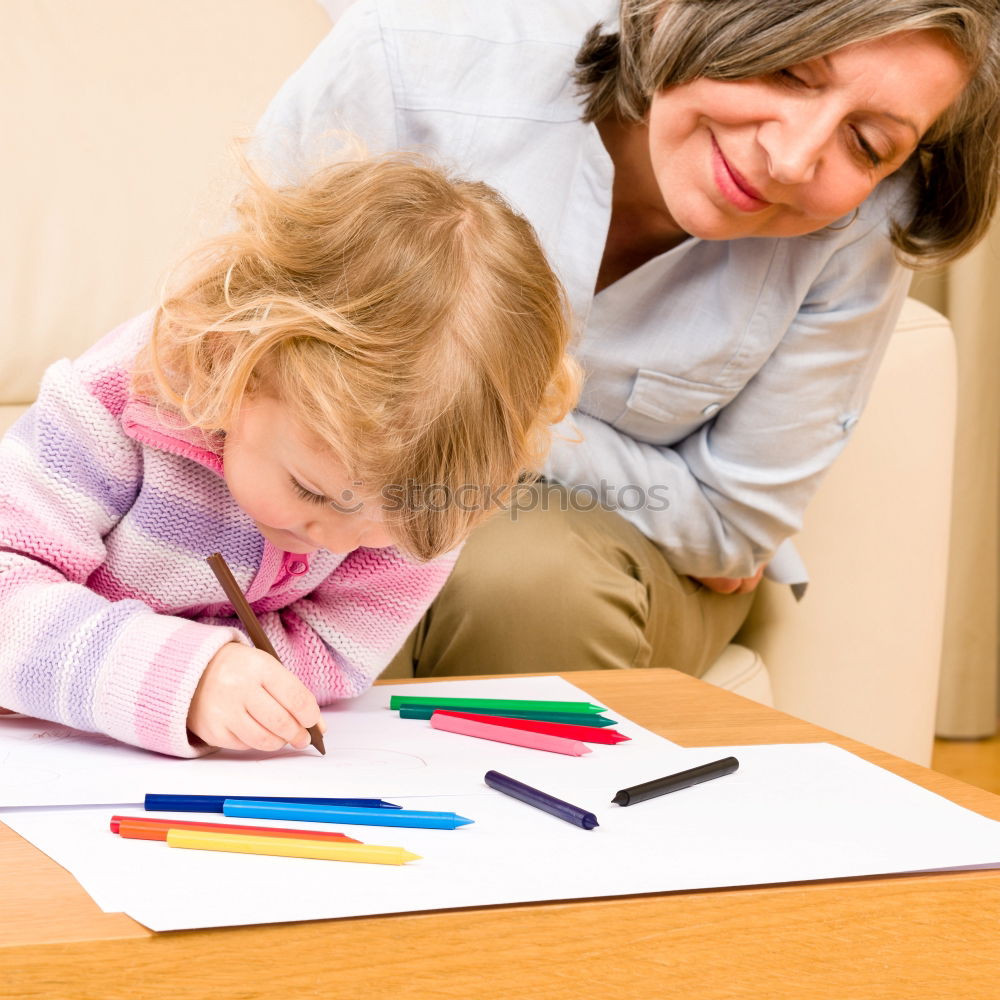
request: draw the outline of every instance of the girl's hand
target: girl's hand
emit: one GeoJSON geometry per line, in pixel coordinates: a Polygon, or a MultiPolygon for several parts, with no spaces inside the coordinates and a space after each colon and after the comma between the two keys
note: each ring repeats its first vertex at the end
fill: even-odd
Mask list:
{"type": "Polygon", "coordinates": [[[222,647],[210,661],[195,691],[188,714],[187,727],[192,734],[209,745],[226,749],[276,751],[289,744],[298,749],[306,748],[311,741],[306,728],[318,724],[325,730],[316,698],[297,678],[268,653],[232,641],[222,647]]]}
{"type": "Polygon", "coordinates": [[[729,578],[719,577],[709,578],[693,577],[696,581],[717,593],[729,595],[750,593],[756,588],[762,577],[765,568],[763,564],[751,578],[729,578]]]}

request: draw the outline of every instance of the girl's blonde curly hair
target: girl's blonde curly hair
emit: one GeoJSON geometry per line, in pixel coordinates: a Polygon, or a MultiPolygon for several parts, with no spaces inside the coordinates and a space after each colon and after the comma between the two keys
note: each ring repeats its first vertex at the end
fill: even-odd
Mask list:
{"type": "Polygon", "coordinates": [[[467,495],[469,485],[491,503],[383,504],[385,523],[402,549],[419,559],[428,560],[455,547],[545,457],[552,425],[569,412],[579,388],[578,368],[568,357],[570,326],[568,304],[530,225],[487,185],[454,178],[415,155],[395,154],[334,163],[293,186],[274,187],[244,163],[248,182],[235,204],[237,227],[199,247],[169,280],[156,316],[152,339],[136,369],[134,389],[208,433],[227,430],[247,395],[268,394],[292,410],[301,427],[347,469],[369,498],[422,496],[432,485],[440,496],[467,495]]]}

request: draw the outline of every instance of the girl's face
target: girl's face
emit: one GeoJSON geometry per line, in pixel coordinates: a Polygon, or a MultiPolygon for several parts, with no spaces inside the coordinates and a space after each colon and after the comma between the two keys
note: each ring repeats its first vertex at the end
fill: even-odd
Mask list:
{"type": "Polygon", "coordinates": [[[395,544],[381,520],[377,504],[362,500],[358,484],[351,479],[342,465],[311,441],[298,422],[289,415],[285,406],[273,398],[262,396],[245,402],[227,435],[224,452],[224,477],[232,496],[269,542],[283,551],[305,554],[321,548],[344,555],[359,547],[385,547],[395,544]]]}
{"type": "Polygon", "coordinates": [[[671,219],[682,232],[708,239],[729,239],[750,236],[793,236],[819,230],[858,207],[881,180],[903,165],[927,129],[958,97],[967,80],[967,69],[940,33],[917,30],[849,46],[767,77],[736,81],[701,79],[658,92],[652,100],[648,124],[648,148],[656,185],[671,219]]]}

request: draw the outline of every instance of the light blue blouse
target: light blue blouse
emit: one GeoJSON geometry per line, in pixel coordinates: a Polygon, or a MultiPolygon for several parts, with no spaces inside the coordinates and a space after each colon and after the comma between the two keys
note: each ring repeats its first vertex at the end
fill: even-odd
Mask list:
{"type": "Polygon", "coordinates": [[[750,576],[762,561],[773,560],[769,574],[792,583],[798,570],[784,541],[800,527],[806,505],[858,419],[909,285],[909,273],[896,263],[887,235],[891,211],[903,212],[906,185],[895,178],[881,183],[853,220],[811,236],[710,241],[691,238],[593,294],[610,218],[613,166],[595,127],[580,120],[581,103],[569,75],[584,32],[599,21],[613,23],[614,10],[601,0],[363,0],[349,9],[324,41],[275,97],[258,130],[258,157],[269,159],[281,176],[293,176],[336,153],[345,131],[362,137],[371,152],[402,148],[425,152],[465,176],[488,182],[531,221],[568,294],[578,324],[577,355],[587,375],[579,407],[565,423],[544,471],[552,479],[597,493],[660,545],[678,572],[701,576],[750,576]]]}

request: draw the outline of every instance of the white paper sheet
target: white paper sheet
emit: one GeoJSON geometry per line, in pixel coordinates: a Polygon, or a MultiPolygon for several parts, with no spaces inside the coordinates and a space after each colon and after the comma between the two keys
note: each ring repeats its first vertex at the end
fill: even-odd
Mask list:
{"type": "MultiPolygon", "coordinates": [[[[162,842],[130,841],[108,832],[112,813],[143,814],[136,806],[2,808],[0,818],[71,872],[106,911],[123,911],[155,931],[782,882],[1000,864],[1000,826],[833,746],[823,744],[697,749],[681,748],[615,714],[630,741],[574,758],[434,731],[426,721],[402,720],[387,708],[392,693],[416,693],[410,685],[380,687],[327,713],[327,758],[299,753],[249,760],[226,754],[188,762],[166,759],[100,741],[59,738],[38,722],[0,730],[0,776],[7,776],[2,801],[103,802],[138,802],[146,791],[248,794],[382,796],[407,807],[458,812],[476,822],[453,831],[355,826],[335,827],[365,842],[403,846],[422,859],[400,867],[235,855],[172,849],[162,842]],[[617,789],[733,754],[741,761],[737,773],[627,808],[609,803],[617,789]],[[596,813],[601,826],[592,832],[582,830],[486,787],[482,776],[488,768],[504,773],[596,813]]],[[[594,700],[561,678],[506,678],[422,684],[419,694],[594,700]]],[[[220,815],[156,814],[221,822],[220,815]]],[[[330,827],[263,820],[264,825],[330,827]]]]}
{"type": "Polygon", "coordinates": [[[481,785],[475,794],[401,797],[403,806],[455,811],[476,821],[455,831],[352,827],[338,828],[367,842],[402,846],[420,855],[422,860],[398,867],[231,855],[173,849],[160,842],[126,841],[108,832],[109,808],[13,810],[0,814],[2,819],[73,873],[104,910],[122,911],[154,930],[325,918],[495,904],[811,880],[992,864],[1000,861],[1000,824],[964,809],[833,746],[822,744],[685,750],[668,744],[635,772],[624,766],[617,782],[591,781],[584,768],[539,780],[534,761],[508,768],[512,776],[595,812],[600,828],[587,832],[481,785]],[[624,809],[609,803],[618,787],[731,754],[741,761],[737,773],[624,809]]]}
{"type": "MultiPolygon", "coordinates": [[[[537,756],[539,751],[490,744],[432,730],[426,721],[401,719],[387,708],[392,694],[418,693],[412,685],[385,685],[325,710],[327,755],[289,749],[274,754],[221,752],[197,759],[174,759],[35,719],[0,716],[0,807],[141,802],[147,792],[198,794],[385,797],[402,794],[448,794],[472,790],[467,766],[470,752],[498,768],[537,756]]],[[[559,677],[522,678],[510,677],[476,681],[460,680],[421,684],[420,696],[434,695],[594,701],[588,694],[559,677]]],[[[665,741],[630,722],[626,731],[633,741],[587,755],[585,767],[596,773],[621,763],[623,754],[637,757],[650,747],[661,747],[665,741]],[[607,749],[618,750],[608,758],[607,749]]],[[[548,753],[548,767],[555,775],[572,765],[571,759],[548,753]]]]}

